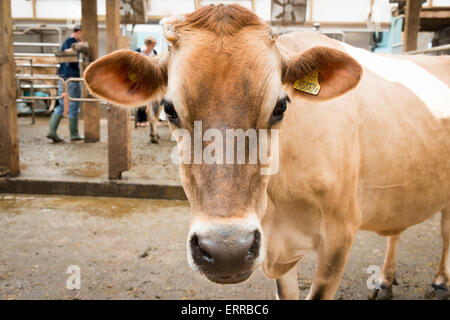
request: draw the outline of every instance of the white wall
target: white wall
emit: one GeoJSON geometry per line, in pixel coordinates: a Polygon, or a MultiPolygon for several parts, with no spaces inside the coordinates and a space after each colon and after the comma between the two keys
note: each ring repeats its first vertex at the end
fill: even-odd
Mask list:
{"type": "MultiPolygon", "coordinates": [[[[155,0],[151,0],[150,3],[149,14],[156,15],[175,15],[188,13],[193,11],[195,8],[194,0],[161,0],[159,1],[155,0]]],[[[255,11],[262,19],[269,20],[270,18],[271,0],[255,0],[255,11]]],[[[250,9],[251,9],[251,1],[247,0],[224,0],[220,1],[214,0],[201,0],[201,5],[216,4],[220,3],[229,4],[239,4],[250,9]]]]}
{"type": "MultiPolygon", "coordinates": [[[[335,22],[358,23],[363,23],[367,21],[370,9],[370,0],[341,0],[337,1],[335,0],[314,0],[312,10],[312,16],[309,20],[321,22],[335,22]]],[[[378,23],[389,23],[391,19],[391,12],[389,0],[375,0],[372,11],[372,21],[378,23]]]]}
{"type": "MultiPolygon", "coordinates": [[[[314,0],[313,4],[312,17],[309,16],[309,7],[310,3],[308,0],[307,16],[307,20],[323,22],[366,22],[369,12],[370,0],[314,0]]],[[[37,0],[37,17],[42,18],[56,18],[81,19],[81,0],[37,0]]],[[[151,0],[148,15],[174,15],[188,13],[194,10],[194,0],[151,0]]],[[[389,0],[375,0],[372,14],[374,22],[390,22],[390,9],[389,0]]],[[[12,0],[12,13],[13,17],[32,17],[32,2],[24,0],[12,0]]],[[[266,20],[270,20],[271,5],[271,0],[255,0],[255,11],[262,18],[266,20]]],[[[251,1],[245,0],[226,0],[220,1],[202,0],[200,4],[205,5],[211,3],[224,3],[228,4],[233,3],[238,3],[246,7],[251,8],[251,1]]],[[[105,0],[97,0],[98,15],[105,15],[105,0]]],[[[450,0],[433,0],[434,5],[450,5],[450,0]]]]}
{"type": "Polygon", "coordinates": [[[33,17],[33,14],[32,5],[31,1],[21,0],[12,0],[11,3],[12,16],[15,17],[33,17]]]}
{"type": "Polygon", "coordinates": [[[177,15],[187,13],[192,11],[195,9],[194,0],[190,1],[191,0],[180,0],[182,1],[165,0],[161,1],[155,0],[150,1],[149,14],[156,15],[177,15]]]}
{"type": "Polygon", "coordinates": [[[80,0],[67,0],[63,1],[53,0],[37,0],[36,3],[36,13],[37,17],[54,18],[62,18],[60,17],[68,18],[72,18],[81,19],[81,9],[80,0]]]}
{"type": "MultiPolygon", "coordinates": [[[[450,0],[434,0],[432,1],[433,7],[450,7],[450,0]]],[[[428,0],[421,6],[425,7],[429,6],[430,1],[428,0]]]]}
{"type": "MultiPolygon", "coordinates": [[[[56,18],[81,19],[81,0],[36,0],[36,14],[38,18],[56,18]]],[[[15,18],[33,18],[32,1],[22,0],[11,0],[12,8],[12,16],[15,18]]],[[[106,5],[105,0],[97,0],[97,13],[100,15],[105,15],[106,9],[106,5]]]]}

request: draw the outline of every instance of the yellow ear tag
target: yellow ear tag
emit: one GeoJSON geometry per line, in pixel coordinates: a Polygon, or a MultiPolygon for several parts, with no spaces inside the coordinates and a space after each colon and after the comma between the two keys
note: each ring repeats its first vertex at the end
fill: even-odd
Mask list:
{"type": "Polygon", "coordinates": [[[137,81],[137,77],[138,78],[136,74],[134,73],[130,73],[129,71],[128,75],[129,79],[134,82],[137,81]]]}
{"type": "Polygon", "coordinates": [[[318,79],[318,72],[319,71],[315,70],[309,74],[305,76],[301,79],[296,80],[293,86],[295,89],[311,94],[316,95],[319,93],[320,89],[320,85],[318,79]]]}

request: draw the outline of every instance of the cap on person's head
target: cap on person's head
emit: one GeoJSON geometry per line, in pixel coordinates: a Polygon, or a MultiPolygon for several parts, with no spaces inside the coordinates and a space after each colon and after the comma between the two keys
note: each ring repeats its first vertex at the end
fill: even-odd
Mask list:
{"type": "Polygon", "coordinates": [[[144,43],[146,46],[154,44],[156,45],[157,41],[156,40],[153,36],[149,36],[145,38],[144,43]]]}
{"type": "Polygon", "coordinates": [[[77,25],[73,28],[73,32],[76,32],[82,29],[81,26],[82,25],[77,25]]]}

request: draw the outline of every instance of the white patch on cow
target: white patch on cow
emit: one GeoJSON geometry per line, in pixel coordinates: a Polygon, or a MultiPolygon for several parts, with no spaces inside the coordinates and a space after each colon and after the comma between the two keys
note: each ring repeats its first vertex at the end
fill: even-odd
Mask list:
{"type": "Polygon", "coordinates": [[[359,63],[375,74],[389,81],[394,82],[401,83],[419,97],[433,114],[438,119],[450,117],[450,91],[447,85],[426,70],[410,61],[386,57],[372,53],[366,50],[354,47],[344,43],[341,43],[345,48],[348,54],[355,58],[359,63]]]}
{"type": "Polygon", "coordinates": [[[215,230],[219,227],[228,225],[238,226],[242,232],[253,232],[257,229],[261,235],[260,244],[260,248],[258,257],[255,261],[254,266],[257,266],[261,264],[265,257],[264,236],[259,219],[256,214],[252,214],[243,219],[239,218],[229,220],[229,222],[225,223],[221,223],[202,220],[195,221],[191,224],[187,240],[187,258],[189,266],[195,271],[200,272],[199,268],[195,263],[193,259],[191,250],[190,245],[190,240],[195,233],[200,236],[215,230]]]}

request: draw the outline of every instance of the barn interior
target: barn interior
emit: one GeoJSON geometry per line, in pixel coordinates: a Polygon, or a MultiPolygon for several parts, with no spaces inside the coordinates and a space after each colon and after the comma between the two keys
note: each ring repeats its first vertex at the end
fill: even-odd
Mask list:
{"type": "MultiPolygon", "coordinates": [[[[0,33],[0,241],[0,299],[274,299],[274,285],[260,271],[248,282],[230,287],[215,287],[198,275],[192,278],[185,257],[185,237],[189,220],[189,206],[179,178],[178,166],[170,159],[176,144],[172,137],[165,117],[156,110],[153,115],[158,127],[157,135],[153,132],[151,123],[144,127],[138,126],[137,109],[121,108],[89,95],[82,77],[68,80],[82,83],[81,98],[67,96],[67,101],[80,101],[79,127],[85,139],[81,141],[70,141],[69,118],[62,118],[58,133],[65,141],[57,144],[46,138],[52,112],[63,97],[58,90],[58,83],[64,83],[63,93],[67,94],[68,82],[57,75],[61,63],[77,63],[82,73],[91,62],[118,49],[135,50],[144,45],[145,37],[152,36],[156,39],[155,50],[160,54],[166,53],[169,45],[163,34],[163,25],[168,17],[183,14],[209,4],[236,3],[250,9],[274,28],[279,35],[297,31],[314,31],[363,49],[377,53],[442,55],[450,53],[450,0],[242,0],[232,1],[198,0],[6,0],[0,2],[0,28],[7,31],[0,33]],[[61,46],[77,25],[81,25],[87,48],[84,52],[61,52],[61,46]],[[79,291],[66,289],[67,266],[78,263],[86,275],[86,285],[79,291]],[[137,234],[139,240],[129,243],[125,240],[137,234]],[[156,231],[146,234],[138,225],[156,231]],[[122,234],[125,238],[117,240],[116,234],[122,234]]],[[[403,278],[398,290],[401,299],[421,299],[433,271],[429,261],[438,261],[438,250],[431,252],[429,246],[439,246],[439,218],[434,218],[408,231],[405,237],[399,269],[409,270],[408,276],[403,278]]],[[[362,232],[358,237],[337,299],[366,299],[370,291],[360,285],[367,280],[366,266],[382,263],[385,242],[374,235],[362,232]]],[[[306,296],[314,270],[315,257],[306,256],[300,281],[301,295],[306,296]]]]}

